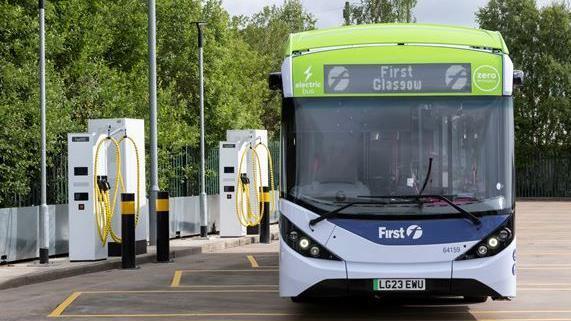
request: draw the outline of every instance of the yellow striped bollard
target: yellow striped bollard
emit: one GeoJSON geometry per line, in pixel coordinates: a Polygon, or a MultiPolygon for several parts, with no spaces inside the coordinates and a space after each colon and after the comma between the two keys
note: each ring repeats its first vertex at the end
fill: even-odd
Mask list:
{"type": "Polygon", "coordinates": [[[169,240],[170,242],[169,213],[169,193],[163,191],[157,193],[156,208],[157,217],[156,219],[157,225],[156,231],[157,235],[156,250],[156,262],[170,262],[170,247],[169,240]]]}
{"type": "Polygon", "coordinates": [[[136,268],[135,236],[135,194],[131,193],[121,193],[121,246],[122,268],[125,269],[132,269],[136,268]]]}

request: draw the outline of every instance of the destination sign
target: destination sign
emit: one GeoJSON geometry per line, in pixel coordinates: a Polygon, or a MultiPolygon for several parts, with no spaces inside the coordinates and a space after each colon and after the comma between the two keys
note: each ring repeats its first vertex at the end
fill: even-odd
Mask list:
{"type": "Polygon", "coordinates": [[[324,65],[324,85],[325,93],[332,94],[341,94],[404,93],[472,93],[471,64],[384,64],[380,65],[364,64],[362,65],[324,65]]]}

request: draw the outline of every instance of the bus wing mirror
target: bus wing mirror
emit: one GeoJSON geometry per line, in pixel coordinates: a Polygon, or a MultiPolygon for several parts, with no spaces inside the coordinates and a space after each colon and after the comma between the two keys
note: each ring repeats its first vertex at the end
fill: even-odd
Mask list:
{"type": "Polygon", "coordinates": [[[513,86],[517,88],[518,87],[523,87],[524,83],[524,79],[525,75],[523,71],[519,70],[514,70],[513,75],[513,86]]]}
{"type": "Polygon", "coordinates": [[[282,90],[283,88],[282,80],[282,76],[281,72],[273,72],[269,74],[268,83],[270,91],[271,90],[282,90]]]}

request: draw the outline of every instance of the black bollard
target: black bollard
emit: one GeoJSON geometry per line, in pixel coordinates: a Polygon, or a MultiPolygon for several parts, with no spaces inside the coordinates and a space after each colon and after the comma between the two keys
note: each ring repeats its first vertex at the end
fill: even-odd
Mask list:
{"type": "Polygon", "coordinates": [[[121,246],[122,268],[125,269],[132,269],[136,268],[135,239],[135,194],[131,193],[121,193],[121,200],[121,246]]]}
{"type": "Polygon", "coordinates": [[[170,247],[169,243],[170,239],[169,218],[169,192],[158,192],[157,197],[156,205],[157,219],[157,225],[156,232],[157,230],[156,255],[156,262],[170,262],[170,247]]]}
{"type": "Polygon", "coordinates": [[[270,231],[270,216],[271,212],[270,203],[271,200],[270,189],[269,187],[262,187],[262,202],[264,202],[264,210],[262,219],[260,223],[260,243],[264,243],[268,244],[271,242],[270,231]]]}

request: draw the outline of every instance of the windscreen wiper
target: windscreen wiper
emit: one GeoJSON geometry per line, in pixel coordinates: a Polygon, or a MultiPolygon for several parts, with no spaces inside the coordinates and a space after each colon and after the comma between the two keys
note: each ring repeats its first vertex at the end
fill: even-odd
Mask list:
{"type": "Polygon", "coordinates": [[[365,201],[357,201],[355,202],[350,202],[336,209],[329,212],[325,213],[309,222],[309,225],[312,226],[326,219],[328,219],[336,216],[342,211],[346,209],[355,205],[372,205],[376,204],[385,205],[390,204],[387,202],[383,202],[375,201],[377,202],[365,201]]]}
{"type": "Polygon", "coordinates": [[[426,176],[422,187],[419,193],[419,195],[422,195],[426,187],[431,175],[433,159],[431,156],[429,159],[429,164],[426,176]]]}
{"type": "MultiPolygon", "coordinates": [[[[398,195],[390,196],[392,195],[382,196],[358,196],[362,198],[379,199],[404,199],[419,200],[427,198],[433,198],[438,199],[443,201],[452,207],[476,225],[482,224],[480,218],[462,208],[454,203],[449,199],[443,195],[398,195]]],[[[391,203],[389,200],[389,204],[391,203]]]]}

